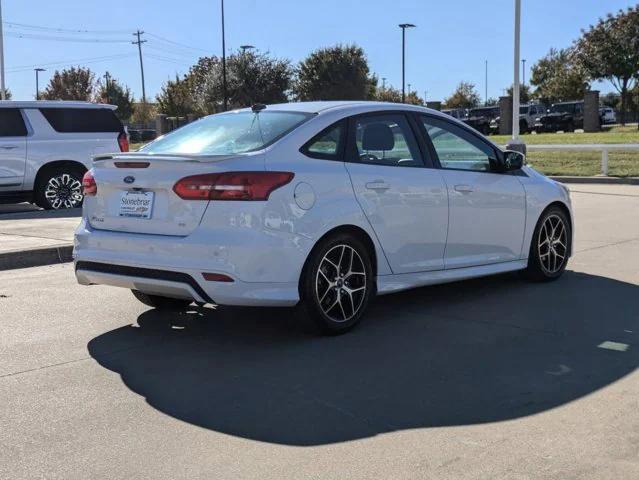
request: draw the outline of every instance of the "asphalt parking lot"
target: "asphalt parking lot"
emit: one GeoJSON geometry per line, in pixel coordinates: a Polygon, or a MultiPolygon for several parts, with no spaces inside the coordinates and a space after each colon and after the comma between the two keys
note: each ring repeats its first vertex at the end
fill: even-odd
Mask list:
{"type": "Polygon", "coordinates": [[[140,305],[127,290],[76,286],[70,263],[0,272],[0,406],[0,478],[94,479],[113,478],[372,479],[639,479],[639,186],[571,185],[576,221],[575,253],[563,278],[552,284],[526,284],[516,274],[420,289],[377,299],[367,320],[351,334],[334,338],[311,337],[295,327],[288,309],[196,308],[184,314],[162,314],[140,305]]]}

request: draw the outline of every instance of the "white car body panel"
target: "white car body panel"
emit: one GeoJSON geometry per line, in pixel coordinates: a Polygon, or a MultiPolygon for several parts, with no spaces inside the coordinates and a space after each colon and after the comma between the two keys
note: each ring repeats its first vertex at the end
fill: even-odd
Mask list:
{"type": "MultiPolygon", "coordinates": [[[[375,166],[309,158],[299,150],[312,137],[335,122],[360,113],[389,110],[423,111],[463,126],[448,116],[420,107],[368,102],[322,102],[269,106],[268,109],[313,112],[315,116],[273,144],[257,152],[228,158],[202,157],[167,159],[160,155],[156,164],[146,169],[112,168],[112,159],[99,158],[94,169],[99,195],[85,199],[83,219],[76,232],[74,254],[78,281],[83,284],[104,284],[140,290],[147,293],[231,305],[291,306],[299,302],[299,281],[305,261],[319,240],[335,228],[355,229],[368,237],[374,249],[378,293],[383,294],[429,284],[441,283],[525,268],[533,230],[543,209],[557,201],[571,211],[567,189],[526,167],[518,174],[500,174],[421,168],[384,167],[397,190],[386,196],[367,192],[356,192],[381,170],[375,166]],[[292,171],[295,175],[291,182],[273,191],[267,201],[199,201],[178,199],[170,187],[179,179],[196,173],[240,170],[292,171]],[[128,188],[122,181],[128,174],[140,179],[139,187],[163,190],[166,204],[156,206],[159,218],[149,220],[116,218],[116,191],[128,188]],[[141,269],[188,275],[194,283],[170,280],[167,275],[135,275],[141,269]],[[229,275],[235,282],[212,282],[203,280],[205,271],[229,275]],[[471,185],[473,192],[459,192],[454,185],[471,185]],[[179,226],[179,218],[186,218],[185,226],[179,226]]],[[[143,153],[116,156],[121,161],[147,160],[153,163],[154,158],[143,153]]]]}

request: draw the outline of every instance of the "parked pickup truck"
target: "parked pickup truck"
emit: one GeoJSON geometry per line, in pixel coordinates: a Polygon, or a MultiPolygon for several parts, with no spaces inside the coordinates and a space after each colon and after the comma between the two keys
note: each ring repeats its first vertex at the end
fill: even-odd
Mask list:
{"type": "MultiPolygon", "coordinates": [[[[528,133],[532,131],[534,127],[535,121],[538,117],[546,113],[546,107],[542,104],[535,103],[533,104],[524,105],[520,106],[519,124],[521,133],[528,133]]],[[[497,117],[491,121],[490,128],[492,133],[498,133],[499,131],[500,117],[497,117]]]]}
{"type": "Polygon", "coordinates": [[[553,104],[546,114],[538,117],[535,121],[534,129],[537,133],[546,132],[555,132],[559,131],[570,132],[583,128],[584,114],[584,101],[574,101],[572,102],[565,102],[553,104]]]}
{"type": "Polygon", "coordinates": [[[488,107],[474,108],[469,110],[468,114],[462,121],[476,130],[485,135],[490,134],[490,122],[500,114],[500,109],[497,105],[492,107],[488,107]]]}

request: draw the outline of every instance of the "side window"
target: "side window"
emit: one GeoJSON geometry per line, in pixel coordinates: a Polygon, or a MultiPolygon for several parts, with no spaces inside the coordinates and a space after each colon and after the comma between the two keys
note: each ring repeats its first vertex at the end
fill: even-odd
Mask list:
{"type": "Polygon", "coordinates": [[[64,133],[80,133],[119,132],[123,131],[122,124],[111,109],[103,108],[40,108],[40,111],[56,132],[64,133]]]}
{"type": "Polygon", "coordinates": [[[19,109],[13,108],[0,108],[0,137],[15,137],[26,136],[28,132],[21,113],[19,109]]]}
{"type": "Polygon", "coordinates": [[[342,121],[327,128],[314,137],[302,148],[302,152],[308,156],[314,158],[339,160],[341,150],[341,146],[343,139],[345,121],[342,121]]]}
{"type": "Polygon", "coordinates": [[[489,172],[492,168],[491,166],[495,153],[492,148],[461,128],[447,122],[429,117],[421,117],[422,122],[431,140],[438,157],[441,167],[445,169],[452,169],[489,172]]]}
{"type": "Polygon", "coordinates": [[[355,117],[355,140],[359,162],[391,166],[412,167],[419,167],[423,165],[417,144],[407,119],[402,114],[379,114],[381,115],[355,117]]]}

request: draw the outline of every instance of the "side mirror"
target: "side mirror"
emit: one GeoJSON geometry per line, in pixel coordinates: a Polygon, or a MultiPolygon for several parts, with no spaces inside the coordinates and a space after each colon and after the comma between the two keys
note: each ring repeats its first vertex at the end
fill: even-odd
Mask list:
{"type": "Polygon", "coordinates": [[[521,169],[525,164],[525,156],[521,153],[516,151],[508,150],[503,153],[503,159],[502,166],[505,171],[515,171],[521,169]]]}

